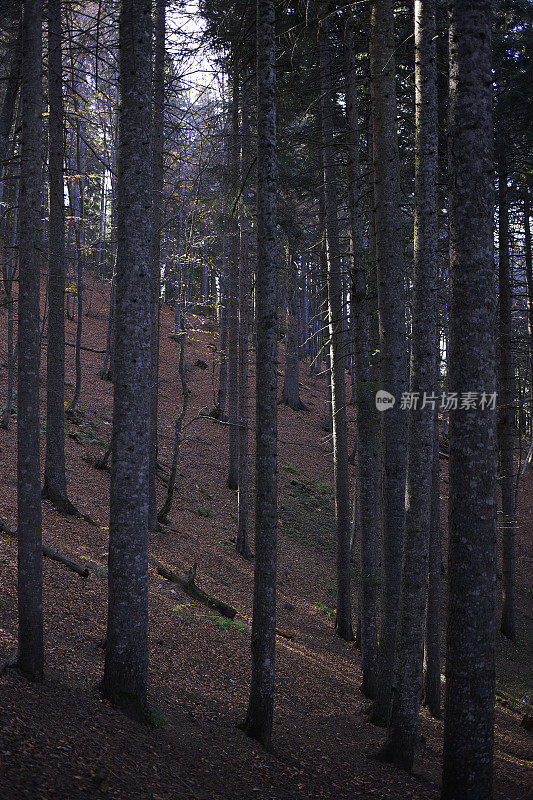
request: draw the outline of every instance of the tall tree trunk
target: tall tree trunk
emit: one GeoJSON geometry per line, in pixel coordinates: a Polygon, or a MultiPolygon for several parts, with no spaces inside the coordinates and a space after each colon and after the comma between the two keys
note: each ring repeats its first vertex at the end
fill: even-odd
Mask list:
{"type": "Polygon", "coordinates": [[[151,173],[151,2],[147,1],[122,0],[119,27],[120,49],[120,116],[118,174],[118,239],[115,325],[114,384],[108,592],[107,645],[102,690],[103,695],[135,718],[144,718],[147,709],[148,567],[148,478],[150,433],[145,421],[149,418],[150,358],[151,257],[152,253],[151,226],[152,194],[151,173]]]}
{"type": "Polygon", "coordinates": [[[383,758],[408,771],[412,768],[417,738],[419,710],[422,695],[425,618],[427,599],[428,561],[430,530],[434,418],[438,403],[436,343],[437,237],[437,109],[435,0],[417,0],[415,7],[415,123],[416,130],[415,169],[414,273],[413,286],[410,393],[416,399],[409,413],[406,513],[400,605],[398,625],[394,696],[391,720],[382,754],[383,758]]]}
{"type": "Polygon", "coordinates": [[[331,75],[331,55],[326,37],[328,32],[323,23],[319,44],[320,53],[322,148],[326,226],[328,297],[330,346],[333,435],[333,451],[337,540],[337,604],[335,626],[338,635],[347,641],[353,641],[350,576],[350,502],[347,436],[345,370],[343,313],[342,268],[339,241],[338,211],[333,123],[333,105],[331,75]]]}
{"type": "Polygon", "coordinates": [[[392,0],[372,0],[372,11],[370,47],[371,75],[375,221],[382,366],[382,389],[395,396],[396,404],[382,415],[383,455],[385,468],[381,608],[381,620],[378,659],[378,690],[373,709],[374,720],[382,722],[388,721],[394,665],[396,634],[401,578],[402,547],[405,521],[405,494],[407,439],[407,414],[400,407],[401,394],[407,390],[407,357],[405,323],[405,296],[402,248],[403,235],[399,203],[400,195],[394,48],[394,16],[392,0]]]}
{"type": "Polygon", "coordinates": [[[285,366],[284,383],[281,401],[294,410],[300,410],[302,406],[299,394],[299,333],[296,282],[297,265],[294,259],[292,251],[289,245],[287,257],[287,267],[288,271],[287,282],[287,318],[285,336],[285,366]]]}
{"type": "MultiPolygon", "coordinates": [[[[81,363],[81,349],[83,318],[83,278],[85,262],[85,175],[86,169],[85,146],[85,120],[77,118],[75,127],[76,131],[75,149],[76,147],[75,166],[77,177],[73,186],[69,183],[69,194],[71,213],[74,218],[74,222],[76,253],[75,259],[76,269],[76,327],[75,350],[75,384],[74,393],[68,407],[68,413],[74,412],[80,397],[82,376],[81,363]]],[[[79,84],[75,92],[80,92],[79,84]]],[[[76,106],[76,114],[79,114],[79,110],[76,106]]]]}
{"type": "Polygon", "coordinates": [[[42,604],[42,539],[41,516],[39,399],[39,363],[40,359],[39,320],[41,229],[41,182],[42,86],[41,81],[42,59],[42,16],[41,3],[37,0],[27,0],[23,6],[21,176],[19,207],[18,393],[17,458],[18,517],[18,668],[31,680],[42,681],[44,660],[42,604]]]}
{"type": "Polygon", "coordinates": [[[441,711],[441,615],[440,611],[441,601],[441,568],[442,551],[440,521],[440,482],[438,409],[435,413],[433,436],[433,452],[429,552],[428,575],[428,592],[426,616],[424,679],[424,689],[423,702],[434,718],[440,717],[441,711]]]}
{"type": "Polygon", "coordinates": [[[159,316],[160,306],[159,302],[161,281],[160,272],[161,234],[163,211],[164,153],[164,97],[165,87],[164,83],[165,37],[165,0],[157,0],[155,8],[155,39],[153,85],[153,124],[152,177],[153,184],[152,211],[152,275],[151,298],[151,364],[150,387],[150,455],[149,478],[149,511],[148,524],[150,531],[158,528],[157,515],[156,480],[158,448],[158,384],[159,362],[159,316]]]}
{"type": "Polygon", "coordinates": [[[14,375],[17,343],[14,337],[14,309],[13,286],[17,265],[16,249],[18,233],[18,213],[20,189],[20,178],[16,181],[15,194],[15,204],[13,216],[11,239],[11,253],[9,259],[4,258],[2,265],[2,276],[4,289],[6,297],[5,301],[7,306],[7,372],[6,403],[2,413],[0,427],[7,430],[13,409],[14,375]]]}
{"type": "MultiPolygon", "coordinates": [[[[236,546],[237,552],[246,559],[253,559],[249,546],[248,525],[249,515],[249,467],[248,434],[249,415],[248,408],[249,376],[249,352],[248,343],[250,279],[250,264],[251,222],[246,203],[241,222],[241,237],[239,261],[239,325],[238,348],[238,413],[239,431],[238,454],[239,463],[238,480],[238,524],[236,546]]],[[[243,188],[243,197],[247,199],[246,182],[250,164],[251,141],[248,103],[249,97],[243,91],[242,114],[242,136],[241,181],[243,188]]]]}
{"type": "Polygon", "coordinates": [[[4,164],[8,150],[10,134],[12,128],[15,115],[16,100],[21,78],[22,34],[22,26],[20,26],[16,41],[14,45],[8,80],[0,114],[0,202],[2,198],[3,181],[1,180],[3,176],[4,164]]]}
{"type": "Polygon", "coordinates": [[[353,325],[354,355],[355,399],[357,412],[357,429],[356,436],[358,457],[357,470],[357,481],[361,546],[360,556],[361,572],[360,607],[362,666],[363,679],[361,688],[365,696],[373,698],[376,692],[378,639],[377,634],[377,543],[376,482],[374,454],[378,423],[370,379],[368,303],[367,292],[368,277],[363,252],[363,212],[360,194],[359,163],[359,142],[360,132],[357,97],[356,52],[354,44],[354,17],[349,13],[346,20],[345,39],[345,61],[346,73],[345,84],[348,160],[348,207],[350,224],[352,268],[351,283],[352,287],[351,306],[353,325]]]}
{"type": "Polygon", "coordinates": [[[524,231],[525,264],[527,295],[528,344],[529,348],[530,380],[530,424],[533,432],[533,277],[530,216],[530,202],[529,189],[526,185],[523,195],[524,231]]]}
{"type": "Polygon", "coordinates": [[[49,232],[49,270],[48,283],[49,303],[47,357],[47,387],[46,448],[42,496],[53,502],[62,513],[77,513],[67,497],[65,462],[65,417],[64,402],[65,356],[64,304],[65,292],[65,221],[64,216],[63,141],[62,39],[61,20],[61,0],[50,0],[48,4],[48,36],[49,58],[48,62],[49,110],[49,193],[50,197],[49,232]]]}
{"type": "Polygon", "coordinates": [[[220,335],[219,376],[219,380],[215,407],[214,412],[217,417],[223,419],[225,415],[227,394],[227,358],[228,336],[228,279],[225,268],[225,264],[223,264],[220,279],[220,335]]]}
{"type": "Polygon", "coordinates": [[[230,163],[233,191],[231,198],[235,203],[235,207],[230,210],[232,217],[231,251],[230,256],[228,290],[228,366],[229,456],[229,469],[227,481],[227,486],[234,490],[238,489],[238,454],[239,440],[238,417],[238,341],[239,333],[238,310],[239,274],[239,235],[237,197],[239,186],[239,74],[238,67],[234,67],[233,72],[232,98],[231,109],[231,130],[230,163]]]}
{"type": "MultiPolygon", "coordinates": [[[[493,784],[495,553],[496,427],[494,413],[479,403],[475,409],[457,409],[450,414],[449,545],[449,598],[446,661],[446,687],[442,800],[493,800],[493,784]]],[[[472,391],[494,393],[496,381],[495,333],[496,329],[496,290],[493,260],[492,124],[491,103],[492,86],[491,63],[491,8],[488,0],[449,0],[449,47],[450,61],[448,149],[450,190],[449,210],[451,303],[450,308],[450,389],[458,393],[472,391]]]]}
{"type": "Polygon", "coordinates": [[[513,332],[512,327],[512,287],[509,246],[509,215],[507,189],[507,171],[506,154],[502,142],[498,149],[498,204],[499,264],[499,405],[498,434],[502,522],[502,546],[503,604],[500,628],[501,634],[512,641],[516,639],[515,616],[515,501],[514,478],[515,403],[515,384],[512,345],[513,332]]]}
{"type": "Polygon", "coordinates": [[[256,405],[256,511],[254,589],[251,642],[252,656],[252,671],[248,709],[242,727],[248,735],[260,741],[266,749],[271,749],[274,697],[276,603],[277,521],[277,307],[276,210],[277,178],[275,82],[275,21],[274,0],[257,0],[257,103],[258,107],[257,200],[257,266],[256,289],[257,296],[256,405]]]}

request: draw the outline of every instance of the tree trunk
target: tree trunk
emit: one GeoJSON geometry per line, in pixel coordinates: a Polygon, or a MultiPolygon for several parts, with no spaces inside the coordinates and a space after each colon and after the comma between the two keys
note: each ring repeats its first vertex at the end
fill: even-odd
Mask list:
{"type": "Polygon", "coordinates": [[[428,579],[428,593],[426,617],[424,679],[424,691],[423,702],[434,718],[439,718],[441,713],[441,666],[440,662],[441,640],[441,616],[440,612],[441,598],[441,576],[442,550],[440,524],[440,482],[438,409],[435,413],[433,436],[433,452],[430,525],[428,579]]]}
{"type": "Polygon", "coordinates": [[[257,0],[257,102],[258,106],[257,201],[257,245],[256,310],[257,316],[256,387],[256,512],[254,590],[251,642],[252,656],[252,671],[248,709],[242,728],[267,749],[271,749],[274,697],[276,606],[277,518],[277,317],[276,202],[277,187],[275,55],[275,13],[273,0],[257,0]]]}
{"type": "Polygon", "coordinates": [[[123,0],[119,21],[120,57],[119,85],[121,94],[118,171],[118,237],[115,327],[114,390],[110,500],[110,520],[107,643],[102,692],[105,697],[135,718],[144,719],[147,710],[148,566],[148,506],[149,428],[146,424],[149,412],[151,322],[151,210],[152,206],[151,157],[151,2],[123,0]]]}
{"type": "Polygon", "coordinates": [[[158,384],[159,362],[159,316],[160,306],[159,302],[161,281],[160,272],[161,232],[163,213],[164,149],[163,134],[164,130],[165,26],[165,0],[157,0],[155,10],[155,40],[153,82],[153,120],[152,179],[153,183],[152,212],[152,274],[151,297],[151,363],[150,386],[150,455],[149,478],[149,513],[148,522],[149,530],[156,530],[158,526],[157,517],[156,479],[158,448],[158,384]]]}
{"type": "Polygon", "coordinates": [[[381,350],[382,356],[382,389],[393,395],[397,403],[382,414],[383,454],[385,468],[382,569],[381,620],[378,659],[378,690],[373,711],[374,718],[382,723],[388,721],[394,665],[397,621],[400,590],[402,549],[405,520],[405,496],[407,433],[407,413],[400,408],[400,397],[407,389],[407,359],[405,323],[405,294],[402,249],[403,235],[399,203],[400,195],[394,48],[394,16],[392,0],[373,0],[370,44],[375,215],[381,350]]]}
{"type": "Polygon", "coordinates": [[[504,145],[500,143],[498,155],[498,202],[499,266],[499,395],[498,434],[502,522],[502,548],[503,604],[500,628],[501,634],[512,641],[516,639],[515,616],[515,501],[514,478],[515,403],[515,384],[512,345],[513,332],[512,325],[512,307],[513,303],[509,246],[509,215],[507,191],[507,166],[504,145]]]}
{"type": "Polygon", "coordinates": [[[284,383],[281,402],[287,404],[292,410],[300,410],[302,406],[299,394],[299,354],[298,349],[299,339],[296,282],[297,265],[289,246],[287,260],[288,275],[287,286],[287,317],[285,337],[285,368],[284,383]]]}
{"type": "Polygon", "coordinates": [[[343,306],[342,269],[339,241],[338,210],[333,127],[333,111],[331,73],[331,55],[326,37],[328,32],[323,23],[321,36],[319,40],[320,58],[322,147],[327,255],[327,265],[331,376],[333,435],[333,451],[337,540],[337,604],[335,626],[338,635],[346,641],[353,641],[350,576],[350,502],[347,436],[344,341],[345,342],[343,306]]]}
{"type": "Polygon", "coordinates": [[[65,415],[64,402],[65,356],[64,306],[65,290],[65,221],[64,216],[63,141],[62,39],[61,20],[61,0],[50,0],[48,5],[49,93],[49,256],[48,292],[49,298],[47,358],[47,387],[46,448],[42,496],[52,502],[62,513],[77,513],[68,499],[65,466],[65,415]]]}
{"type": "Polygon", "coordinates": [[[345,36],[345,61],[346,73],[345,84],[348,160],[348,207],[350,224],[352,268],[351,283],[352,287],[351,310],[353,323],[355,398],[357,413],[357,428],[356,437],[358,457],[357,471],[358,513],[361,535],[361,574],[360,607],[362,666],[363,679],[361,689],[365,696],[373,698],[376,692],[378,639],[377,634],[377,543],[376,482],[374,452],[378,426],[370,376],[369,349],[369,329],[367,287],[368,280],[363,251],[363,210],[361,206],[359,172],[359,121],[357,101],[356,54],[354,43],[354,21],[351,12],[347,17],[345,36]]]}
{"type": "Polygon", "coordinates": [[[425,618],[427,599],[428,559],[430,531],[434,417],[438,403],[436,346],[437,234],[437,112],[435,0],[418,0],[415,6],[415,123],[416,130],[415,175],[414,265],[412,317],[410,393],[415,400],[409,411],[409,425],[405,532],[394,688],[391,720],[382,754],[385,759],[406,770],[412,769],[417,738],[419,710],[422,695],[425,618]]]}
{"type": "Polygon", "coordinates": [[[239,229],[238,222],[237,197],[239,181],[239,75],[238,68],[234,67],[233,78],[231,113],[231,130],[230,163],[233,191],[230,199],[235,202],[235,207],[230,210],[232,218],[231,251],[230,256],[228,290],[228,389],[229,445],[229,470],[227,482],[227,487],[234,490],[238,489],[238,470],[239,464],[238,454],[239,440],[238,417],[238,338],[239,334],[238,313],[239,269],[239,229]]]}
{"type": "Polygon", "coordinates": [[[530,424],[533,433],[533,278],[532,255],[531,240],[530,217],[530,211],[529,188],[526,186],[523,197],[524,219],[524,234],[525,264],[527,295],[528,342],[529,350],[530,378],[530,424]]]}
{"type": "Polygon", "coordinates": [[[36,0],[26,0],[23,9],[22,113],[19,215],[18,388],[17,461],[18,519],[18,649],[17,664],[23,674],[35,681],[42,681],[44,660],[42,602],[42,539],[41,516],[39,397],[39,362],[40,358],[39,321],[41,230],[41,184],[42,86],[41,81],[42,59],[42,18],[41,3],[36,0]]]}
{"type": "MultiPolygon", "coordinates": [[[[475,409],[451,411],[450,418],[449,541],[449,598],[446,660],[446,687],[442,800],[493,800],[494,681],[495,509],[497,463],[495,413],[478,405],[475,409]]],[[[449,0],[449,43],[450,65],[448,155],[450,190],[449,212],[451,301],[450,308],[450,389],[458,393],[472,391],[492,394],[495,390],[496,287],[493,260],[492,128],[491,11],[488,0],[449,0]]]]}
{"type": "MultiPolygon", "coordinates": [[[[248,333],[249,319],[250,271],[250,254],[251,226],[246,203],[241,223],[241,239],[239,261],[239,325],[238,348],[238,415],[239,429],[238,452],[238,522],[236,546],[237,552],[246,559],[251,560],[253,556],[250,550],[248,531],[249,509],[249,470],[248,431],[249,415],[248,411],[249,367],[248,333]]],[[[243,92],[242,115],[242,138],[241,183],[243,187],[243,194],[246,199],[246,177],[248,173],[251,147],[249,118],[247,103],[248,99],[243,92]]]]}

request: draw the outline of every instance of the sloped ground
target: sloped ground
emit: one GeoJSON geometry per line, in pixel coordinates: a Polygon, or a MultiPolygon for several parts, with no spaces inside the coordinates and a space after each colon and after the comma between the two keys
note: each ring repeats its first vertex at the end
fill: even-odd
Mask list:
{"type": "MultiPolygon", "coordinates": [[[[310,412],[295,413],[280,405],[279,437],[280,494],[278,626],[296,633],[294,641],[278,637],[274,752],[269,755],[235,728],[245,713],[250,670],[249,636],[253,567],[234,554],[237,495],[226,488],[227,428],[208,419],[198,419],[186,427],[170,528],[151,536],[150,551],[159,561],[183,573],[197,561],[199,585],[240,610],[235,624],[228,624],[150,570],[150,696],[159,728],[134,724],[103,701],[96,689],[103,667],[103,651],[97,646],[105,634],[108,475],[92,465],[110,437],[112,386],[98,377],[102,355],[84,352],[80,421],[68,424],[67,456],[70,498],[98,524],[65,519],[43,503],[44,541],[92,567],[87,580],[50,561],[44,561],[46,678],[42,686],[30,685],[11,670],[0,679],[0,798],[138,798],[143,800],[256,798],[305,800],[313,798],[438,798],[443,723],[422,715],[420,747],[411,777],[373,759],[384,733],[364,721],[366,702],[358,690],[360,675],[357,649],[334,636],[331,617],[334,606],[334,531],[330,444],[319,426],[325,403],[325,380],[309,377],[306,365],[301,366],[302,398],[310,412]]],[[[521,525],[517,534],[520,644],[514,646],[498,641],[498,669],[503,690],[522,696],[530,692],[526,627],[531,621],[531,516],[533,474],[529,471],[520,496],[521,525]]],[[[496,752],[496,797],[525,800],[532,786],[531,735],[520,727],[520,704],[513,700],[510,707],[497,709],[496,752]]],[[[188,421],[213,404],[212,349],[218,335],[207,320],[191,316],[186,349],[190,395],[188,421]],[[193,366],[200,358],[209,367],[193,366]]],[[[162,309],[160,388],[160,461],[169,463],[175,415],[181,401],[177,365],[177,344],[169,338],[173,319],[169,308],[162,309]]],[[[11,654],[16,645],[16,542],[4,537],[0,565],[0,660],[11,654]]],[[[0,431],[0,515],[16,524],[16,419],[7,432],[0,431]]],[[[91,317],[84,317],[84,345],[98,349],[105,346],[107,296],[94,293],[91,317]]],[[[68,348],[67,400],[73,390],[73,349],[68,348]]],[[[5,367],[0,370],[1,398],[5,397],[5,367]]],[[[6,309],[1,308],[0,329],[5,333],[6,309]]],[[[73,323],[68,323],[68,340],[74,341],[73,323]]],[[[43,369],[41,409],[45,414],[43,369]]],[[[253,432],[249,436],[253,465],[253,432]]]]}

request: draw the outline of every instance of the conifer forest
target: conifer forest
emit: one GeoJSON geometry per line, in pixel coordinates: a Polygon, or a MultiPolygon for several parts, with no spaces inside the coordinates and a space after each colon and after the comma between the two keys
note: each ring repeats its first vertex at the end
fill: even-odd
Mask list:
{"type": "Polygon", "coordinates": [[[0,0],[0,800],[526,800],[533,797],[533,278],[531,234],[533,195],[533,6],[526,0],[0,0]]]}

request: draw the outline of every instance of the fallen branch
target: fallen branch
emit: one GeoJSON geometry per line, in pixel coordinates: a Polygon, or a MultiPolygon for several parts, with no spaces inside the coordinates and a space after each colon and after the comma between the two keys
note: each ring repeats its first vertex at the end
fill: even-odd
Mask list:
{"type": "MultiPolygon", "coordinates": [[[[89,577],[89,569],[73,561],[56,550],[44,544],[42,546],[43,556],[62,564],[72,571],[83,577],[89,577]]],[[[17,530],[12,528],[0,517],[0,531],[11,537],[16,539],[18,537],[17,530]]]]}
{"type": "MultiPolygon", "coordinates": [[[[197,567],[196,562],[186,578],[181,576],[167,568],[152,557],[151,561],[158,574],[171,582],[179,584],[187,595],[210,608],[219,611],[221,615],[229,619],[233,620],[239,612],[235,609],[224,602],[207,594],[204,590],[200,589],[195,583],[197,567]]],[[[294,640],[297,635],[293,632],[288,631],[275,627],[276,635],[289,640],[294,640]]],[[[251,627],[247,621],[243,620],[248,627],[251,627]]]]}
{"type": "Polygon", "coordinates": [[[195,584],[197,566],[196,563],[189,572],[188,577],[183,577],[165,567],[154,559],[151,560],[159,574],[166,579],[181,586],[187,595],[210,608],[216,610],[223,616],[229,619],[233,620],[237,613],[237,610],[220,600],[209,595],[195,584]]]}

